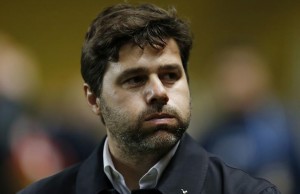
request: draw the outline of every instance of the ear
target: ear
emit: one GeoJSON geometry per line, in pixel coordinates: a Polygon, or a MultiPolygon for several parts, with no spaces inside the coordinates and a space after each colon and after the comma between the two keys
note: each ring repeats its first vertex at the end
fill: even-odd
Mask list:
{"type": "Polygon", "coordinates": [[[88,103],[91,107],[93,112],[96,114],[101,116],[100,104],[100,100],[99,97],[95,96],[97,95],[95,94],[91,91],[90,86],[86,83],[84,83],[83,87],[85,96],[88,102],[88,103]]]}

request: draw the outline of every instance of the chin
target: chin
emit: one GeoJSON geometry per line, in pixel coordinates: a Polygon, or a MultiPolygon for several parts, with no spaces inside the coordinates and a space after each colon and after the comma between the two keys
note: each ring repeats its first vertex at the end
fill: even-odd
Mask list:
{"type": "Polygon", "coordinates": [[[158,126],[151,128],[145,128],[142,130],[140,130],[144,132],[139,134],[135,133],[131,135],[129,140],[128,139],[124,141],[124,139],[122,140],[126,146],[128,151],[133,152],[131,153],[148,154],[159,154],[164,153],[172,148],[181,138],[184,133],[186,128],[184,127],[173,126],[169,126],[163,125],[165,126],[158,126]]]}
{"type": "Polygon", "coordinates": [[[153,151],[157,152],[167,150],[173,147],[181,138],[181,136],[176,135],[167,131],[161,130],[157,131],[153,134],[153,135],[146,138],[140,146],[143,147],[143,150],[153,151]]]}

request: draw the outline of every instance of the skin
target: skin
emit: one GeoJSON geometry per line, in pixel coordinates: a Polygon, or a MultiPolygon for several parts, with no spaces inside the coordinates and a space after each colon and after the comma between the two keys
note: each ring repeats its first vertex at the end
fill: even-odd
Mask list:
{"type": "Polygon", "coordinates": [[[183,68],[177,43],[172,39],[168,39],[165,48],[154,48],[149,45],[142,49],[136,45],[129,43],[122,46],[119,52],[119,61],[110,63],[103,79],[103,85],[102,92],[98,98],[90,91],[90,87],[86,84],[84,86],[85,95],[94,113],[101,116],[105,123],[107,134],[109,149],[116,169],[124,176],[126,183],[130,190],[139,188],[138,182],[142,175],[146,173],[152,166],[178,142],[187,128],[190,120],[190,94],[187,79],[183,68]]]}

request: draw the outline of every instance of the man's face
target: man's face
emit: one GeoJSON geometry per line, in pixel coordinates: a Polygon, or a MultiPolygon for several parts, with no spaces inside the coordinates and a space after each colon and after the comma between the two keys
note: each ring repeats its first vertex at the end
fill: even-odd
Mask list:
{"type": "Polygon", "coordinates": [[[128,43],[121,47],[119,54],[119,61],[110,63],[103,80],[103,85],[102,92],[100,96],[100,113],[104,119],[108,137],[109,145],[117,148],[129,153],[152,153],[170,148],[177,143],[189,125],[190,117],[190,94],[186,76],[183,67],[180,56],[179,48],[174,40],[170,39],[164,49],[155,49],[148,45],[143,49],[135,45],[128,43]]]}

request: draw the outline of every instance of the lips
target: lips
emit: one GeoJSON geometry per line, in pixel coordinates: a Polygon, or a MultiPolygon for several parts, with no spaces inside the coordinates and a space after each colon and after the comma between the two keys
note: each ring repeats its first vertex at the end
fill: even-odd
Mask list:
{"type": "Polygon", "coordinates": [[[159,119],[168,119],[175,118],[174,116],[169,114],[163,113],[156,113],[154,114],[148,115],[145,119],[145,121],[147,121],[159,119]]]}

